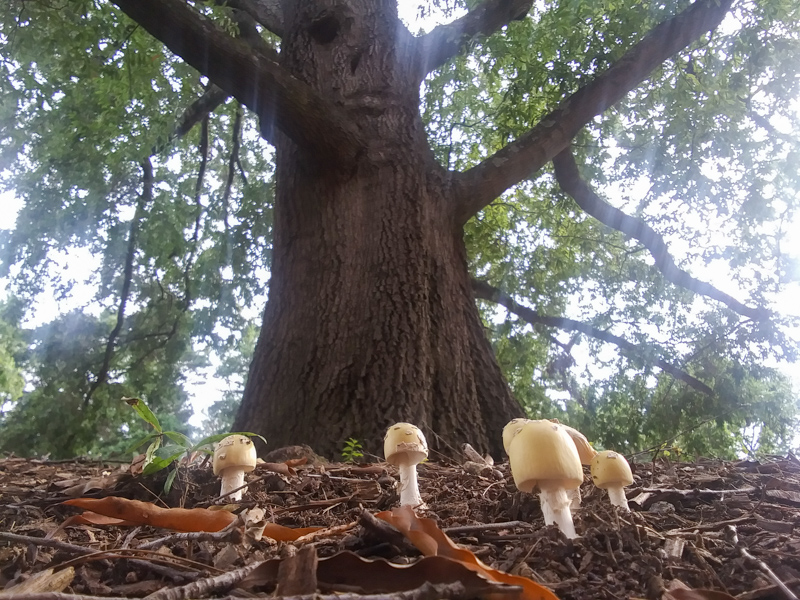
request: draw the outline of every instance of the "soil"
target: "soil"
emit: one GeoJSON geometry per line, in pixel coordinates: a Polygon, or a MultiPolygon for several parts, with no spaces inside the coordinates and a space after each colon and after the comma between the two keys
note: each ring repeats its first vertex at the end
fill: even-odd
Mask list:
{"type": "MultiPolygon", "coordinates": [[[[700,460],[693,463],[633,463],[635,483],[626,490],[631,512],[610,506],[607,494],[584,479],[582,505],[573,515],[579,537],[569,541],[554,526],[544,527],[538,497],[516,491],[506,463],[493,466],[434,459],[418,466],[420,490],[427,507],[416,513],[434,520],[451,538],[493,568],[529,578],[551,589],[561,600],[623,598],[669,599],[688,596],[673,592],[679,588],[715,590],[743,599],[784,599],[800,592],[800,461],[792,455],[757,461],[700,460]]],[[[324,527],[322,531],[291,543],[238,535],[184,534],[178,537],[161,528],[60,524],[81,511],[60,503],[68,498],[118,496],[173,507],[208,507],[219,492],[219,481],[202,460],[180,467],[169,494],[162,493],[167,471],[146,477],[130,474],[130,465],[92,462],[32,460],[14,457],[0,458],[0,588],[9,589],[44,569],[74,565],[74,576],[67,586],[45,588],[74,595],[134,598],[150,595],[268,559],[292,557],[298,547],[312,547],[320,559],[348,551],[405,565],[419,560],[421,553],[388,527],[375,527],[370,515],[397,505],[396,468],[382,463],[362,465],[322,462],[306,450],[307,463],[284,475],[271,471],[277,467],[261,466],[247,476],[248,487],[238,508],[264,508],[267,521],[290,527],[324,527]],[[121,552],[164,538],[158,550],[160,556],[192,558],[178,564],[157,560],[143,551],[136,562],[121,552]],[[114,550],[118,553],[82,556],[91,550],[114,550]]],[[[273,591],[268,585],[246,591],[217,588],[202,594],[218,597],[230,595],[262,596],[273,591]]],[[[345,596],[355,598],[367,588],[349,587],[345,596]]],[[[299,454],[291,448],[273,460],[287,460],[299,454]]],[[[726,598],[699,591],[695,598],[726,598]]],[[[440,590],[433,597],[459,594],[440,590]]],[[[390,588],[381,597],[394,597],[390,588]]]]}

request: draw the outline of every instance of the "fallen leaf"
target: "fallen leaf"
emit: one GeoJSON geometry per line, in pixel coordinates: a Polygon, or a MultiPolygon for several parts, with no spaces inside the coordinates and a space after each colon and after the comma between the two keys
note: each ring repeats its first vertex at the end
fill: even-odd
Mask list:
{"type": "Polygon", "coordinates": [[[522,587],[522,592],[516,597],[526,600],[558,600],[557,596],[551,591],[527,578],[513,575],[494,569],[482,562],[471,552],[455,544],[445,533],[441,531],[433,520],[425,518],[419,518],[410,507],[406,506],[378,513],[376,517],[389,523],[400,531],[426,556],[437,556],[446,557],[459,562],[471,570],[481,574],[491,581],[499,582],[522,587]]]}
{"type": "Polygon", "coordinates": [[[303,536],[323,529],[322,527],[289,528],[273,523],[267,523],[264,527],[262,535],[278,541],[294,541],[303,536]]]}
{"type": "Polygon", "coordinates": [[[151,503],[110,496],[102,499],[82,498],[67,500],[63,504],[74,506],[103,515],[127,521],[131,524],[138,524],[149,525],[184,532],[195,532],[199,531],[214,532],[222,530],[236,519],[236,515],[226,511],[217,511],[201,508],[190,509],[176,508],[162,508],[151,503]]]}
{"type": "Polygon", "coordinates": [[[104,515],[89,511],[86,511],[80,514],[70,516],[60,525],[59,529],[72,525],[111,525],[126,526],[137,525],[138,523],[104,515]]]}
{"type": "MultiPolygon", "coordinates": [[[[344,551],[330,557],[318,559],[316,572],[318,585],[339,586],[355,589],[364,594],[387,593],[415,589],[427,582],[434,584],[461,582],[465,588],[467,597],[479,597],[496,588],[486,577],[457,561],[437,556],[425,557],[410,565],[397,565],[382,559],[365,559],[352,552],[344,551]]],[[[279,568],[282,562],[280,559],[273,559],[263,563],[240,583],[239,587],[250,589],[254,587],[271,586],[277,584],[279,568]]]]}
{"type": "Polygon", "coordinates": [[[260,471],[264,470],[269,471],[286,476],[292,476],[296,475],[296,471],[286,463],[265,462],[257,464],[256,470],[260,471]]]}

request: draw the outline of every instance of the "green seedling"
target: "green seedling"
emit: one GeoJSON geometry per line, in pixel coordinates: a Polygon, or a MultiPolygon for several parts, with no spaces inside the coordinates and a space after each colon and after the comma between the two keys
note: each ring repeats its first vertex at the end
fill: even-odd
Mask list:
{"type": "MultiPolygon", "coordinates": [[[[158,419],[145,402],[138,398],[122,398],[125,402],[135,410],[140,417],[153,427],[154,432],[138,440],[130,446],[126,453],[133,453],[146,444],[145,457],[142,474],[149,475],[170,467],[173,467],[164,484],[164,492],[169,493],[178,471],[178,462],[183,455],[188,457],[197,451],[213,456],[213,444],[232,434],[225,433],[208,436],[195,443],[182,433],[174,431],[163,431],[158,419]]],[[[266,444],[266,439],[259,435],[249,432],[234,432],[242,435],[261,438],[266,444]]]]}
{"type": "Polygon", "coordinates": [[[342,454],[342,460],[347,463],[353,463],[364,457],[362,444],[356,439],[351,437],[347,439],[343,447],[342,454]]]}

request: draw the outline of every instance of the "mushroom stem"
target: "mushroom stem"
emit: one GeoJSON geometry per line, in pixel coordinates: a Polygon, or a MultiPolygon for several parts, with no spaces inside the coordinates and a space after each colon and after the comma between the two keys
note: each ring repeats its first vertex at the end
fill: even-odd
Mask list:
{"type": "Polygon", "coordinates": [[[577,488],[568,492],[567,493],[571,500],[570,508],[573,513],[580,509],[581,505],[582,497],[581,493],[580,488],[577,488]]]}
{"type": "Polygon", "coordinates": [[[244,470],[235,468],[230,468],[224,470],[221,474],[221,487],[220,496],[225,496],[229,494],[229,499],[233,501],[239,501],[242,497],[242,489],[237,490],[236,492],[230,493],[233,490],[240,488],[244,485],[244,470]]]}
{"type": "Polygon", "coordinates": [[[399,465],[400,489],[400,505],[403,506],[409,505],[414,507],[422,505],[423,502],[419,492],[416,465],[399,465]]]}
{"type": "Polygon", "coordinates": [[[564,488],[559,487],[552,489],[541,489],[540,494],[541,505],[546,525],[556,524],[560,530],[567,538],[572,539],[578,537],[574,527],[570,510],[571,500],[564,488]]]}
{"type": "Polygon", "coordinates": [[[626,511],[630,511],[624,489],[622,485],[617,486],[609,486],[607,489],[609,495],[610,503],[621,508],[626,511]]]}

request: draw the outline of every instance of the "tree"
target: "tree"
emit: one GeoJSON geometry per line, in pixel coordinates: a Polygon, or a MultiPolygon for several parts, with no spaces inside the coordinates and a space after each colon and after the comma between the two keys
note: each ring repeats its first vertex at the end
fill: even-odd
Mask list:
{"type": "MultiPolygon", "coordinates": [[[[236,346],[242,305],[259,289],[252,258],[269,267],[269,298],[234,429],[258,430],[275,446],[305,442],[332,456],[350,436],[375,450],[388,423],[410,419],[434,435],[434,446],[447,453],[464,441],[500,455],[499,431],[510,418],[523,415],[492,352],[504,343],[489,309],[482,320],[475,297],[500,303],[522,320],[503,325],[526,337],[519,363],[531,352],[539,357],[518,382],[510,365],[503,364],[518,396],[541,379],[562,382],[576,406],[586,403],[579,385],[564,374],[573,342],[523,329],[529,325],[575,331],[618,345],[642,376],[617,379],[617,387],[649,396],[662,393],[665,379],[646,380],[652,366],[742,414],[739,398],[700,377],[699,364],[717,355],[752,366],[769,354],[794,361],[794,341],[786,338],[766,295],[791,274],[773,224],[791,218],[797,205],[796,140],[775,123],[798,118],[790,100],[798,85],[787,59],[796,49],[797,13],[783,0],[756,4],[709,0],[650,7],[631,2],[602,5],[569,1],[533,8],[529,0],[487,0],[426,34],[413,36],[398,19],[396,2],[367,0],[287,2],[230,0],[218,6],[175,0],[112,0],[130,21],[109,5],[79,2],[62,7],[59,26],[92,52],[80,64],[54,41],[48,55],[25,30],[54,27],[52,6],[15,1],[3,27],[14,60],[6,65],[6,94],[17,99],[16,126],[5,134],[6,153],[35,166],[31,177],[14,170],[13,186],[26,197],[25,225],[5,246],[13,251],[6,264],[42,265],[42,256],[22,236],[51,239],[54,231],[98,246],[105,258],[101,282],[115,298],[117,316],[86,397],[106,384],[123,335],[166,343],[188,330],[216,345],[236,346]],[[749,295],[747,303],[689,274],[669,253],[665,233],[704,243],[707,260],[724,257],[736,266],[749,295]],[[246,174],[266,172],[271,155],[255,146],[243,162],[242,143],[254,133],[239,105],[258,118],[258,133],[275,147],[275,185],[250,183],[246,174]],[[630,186],[644,179],[651,185],[633,217],[603,200],[598,185],[630,186]],[[704,229],[672,218],[679,209],[719,220],[732,214],[725,244],[708,242],[704,229]],[[588,323],[566,318],[570,296],[603,298],[588,323]],[[197,86],[187,64],[204,76],[202,94],[171,123],[181,99],[197,86]],[[23,138],[38,123],[46,122],[60,146],[23,138]],[[162,149],[196,166],[192,180],[168,166],[162,149]],[[674,332],[653,344],[644,333],[647,321],[674,332]],[[697,295],[708,298],[708,313],[692,319],[686,313],[697,295]],[[54,195],[67,191],[60,220],[47,222],[54,195]],[[229,130],[228,160],[209,148],[229,130]],[[637,343],[610,331],[626,321],[637,343]],[[268,255],[254,255],[253,242],[270,239],[268,255]],[[747,280],[749,265],[772,269],[747,280]],[[173,53],[164,56],[142,28],[173,53]],[[691,341],[702,336],[708,343],[693,353],[691,341]],[[109,134],[114,113],[123,133],[109,134]],[[195,149],[185,143],[189,131],[198,136],[195,149]],[[91,137],[92,151],[75,154],[91,137]],[[127,70],[127,90],[115,70],[127,70]],[[233,202],[236,174],[242,182],[233,202]]],[[[796,407],[788,406],[773,430],[785,435],[796,407]]],[[[527,409],[546,409],[543,393],[527,409]]]]}

